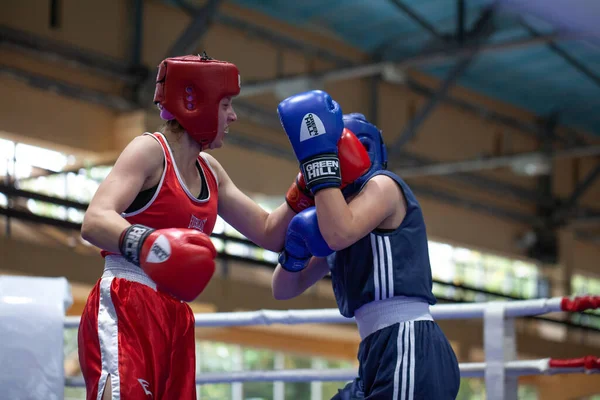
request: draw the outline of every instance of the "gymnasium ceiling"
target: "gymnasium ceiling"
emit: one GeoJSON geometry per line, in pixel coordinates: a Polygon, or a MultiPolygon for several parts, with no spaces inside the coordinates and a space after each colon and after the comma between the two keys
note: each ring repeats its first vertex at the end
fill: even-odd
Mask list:
{"type": "MultiPolygon", "coordinates": [[[[593,0],[420,0],[231,0],[230,3],[262,13],[306,30],[342,41],[366,54],[366,60],[351,59],[289,36],[284,36],[252,22],[219,11],[222,0],[158,0],[186,11],[193,19],[169,49],[169,56],[192,52],[213,22],[241,30],[264,41],[329,61],[335,68],[315,76],[293,76],[258,82],[245,82],[235,109],[246,118],[279,127],[278,120],[272,112],[253,105],[249,95],[275,90],[283,84],[301,88],[313,79],[329,81],[371,77],[399,83],[429,99],[402,129],[399,139],[389,145],[392,156],[412,163],[401,170],[406,177],[446,175],[456,182],[540,206],[536,216],[490,206],[414,184],[415,191],[445,202],[531,225],[536,247],[534,256],[554,253],[556,246],[554,229],[568,221],[600,221],[600,209],[578,207],[578,201],[600,175],[600,162],[584,176],[568,198],[555,198],[549,186],[551,179],[540,178],[539,190],[525,189],[475,174],[488,169],[513,166],[522,156],[514,155],[440,164],[404,152],[404,145],[418,134],[419,128],[441,102],[445,102],[536,137],[543,143],[558,125],[562,133],[551,138],[561,148],[556,154],[538,153],[533,156],[556,157],[562,155],[580,157],[600,154],[600,146],[592,144],[582,133],[600,134],[600,72],[600,2],[593,0]],[[448,92],[455,86],[461,86],[530,111],[546,123],[542,126],[503,115],[478,104],[451,97],[448,92]],[[439,78],[441,83],[437,89],[423,86],[403,73],[407,67],[439,78]]],[[[124,111],[139,108],[145,83],[151,87],[152,74],[141,62],[140,47],[144,0],[129,0],[133,10],[131,23],[133,43],[128,61],[113,59],[33,36],[29,33],[0,26],[0,46],[22,50],[43,59],[59,60],[126,82],[139,90],[138,95],[111,96],[0,65],[0,72],[25,81],[32,86],[124,111]]],[[[231,135],[230,140],[249,148],[283,157],[292,155],[240,136],[231,135]]],[[[50,0],[50,13],[61,4],[60,0],[50,0]]],[[[593,240],[600,240],[600,234],[583,233],[593,240]]]]}
{"type": "MultiPolygon", "coordinates": [[[[345,42],[368,55],[368,61],[347,60],[334,53],[273,34],[256,26],[245,24],[215,12],[215,21],[244,29],[249,33],[279,45],[295,47],[308,55],[322,57],[337,64],[337,68],[315,76],[285,77],[270,81],[246,83],[242,90],[248,94],[277,89],[277,85],[286,84],[299,88],[310,87],[310,78],[322,81],[351,79],[371,76],[406,85],[414,91],[425,95],[430,99],[402,129],[399,139],[388,145],[393,163],[399,159],[414,165],[396,169],[404,177],[449,175],[453,182],[464,183],[505,196],[539,203],[537,222],[518,214],[476,204],[413,184],[416,191],[445,201],[505,218],[528,223],[532,226],[532,255],[536,257],[554,253],[556,238],[554,228],[568,221],[583,222],[600,221],[600,210],[578,208],[576,204],[600,176],[600,161],[587,173],[567,198],[559,199],[552,195],[551,178],[542,172],[535,191],[526,191],[472,174],[500,167],[514,167],[518,163],[552,169],[550,160],[557,157],[586,157],[600,155],[600,146],[590,144],[581,131],[600,136],[600,76],[600,2],[593,0],[408,0],[303,0],[231,0],[237,5],[265,14],[294,26],[345,42]],[[404,152],[404,145],[417,135],[420,126],[443,101],[539,138],[542,146],[537,154],[473,159],[455,163],[437,163],[404,152]],[[530,111],[539,118],[541,124],[532,124],[506,117],[480,105],[465,103],[451,97],[448,92],[455,86],[460,86],[530,111]],[[441,83],[436,91],[423,87],[402,73],[407,67],[438,78],[441,83]],[[548,140],[558,142],[561,150],[549,155],[542,148],[548,140]],[[566,134],[554,134],[559,125],[566,134]]],[[[163,0],[198,16],[216,9],[219,0],[163,0]]],[[[593,230],[577,233],[582,238],[600,241],[600,233],[593,230]]]]}
{"type": "Polygon", "coordinates": [[[562,124],[600,135],[600,114],[594,111],[600,108],[600,2],[592,0],[371,0],[335,0],[324,2],[320,0],[291,1],[287,0],[233,0],[239,5],[261,12],[299,27],[335,37],[370,54],[374,61],[391,61],[412,67],[441,79],[450,79],[456,84],[531,111],[540,116],[556,114],[562,124]],[[484,12],[494,5],[493,15],[484,12]]]}

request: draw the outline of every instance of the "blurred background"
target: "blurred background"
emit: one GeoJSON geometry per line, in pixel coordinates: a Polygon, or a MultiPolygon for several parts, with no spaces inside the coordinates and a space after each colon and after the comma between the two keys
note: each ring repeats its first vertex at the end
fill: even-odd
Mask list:
{"type": "MultiPolygon", "coordinates": [[[[166,57],[207,51],[209,56],[235,63],[241,71],[242,91],[234,106],[240,120],[232,126],[224,148],[212,152],[243,191],[269,211],[279,205],[299,168],[276,115],[277,103],[291,94],[310,89],[326,89],[347,112],[361,112],[382,129],[388,147],[389,167],[409,183],[422,205],[428,228],[435,294],[441,303],[476,302],[600,293],[600,3],[593,0],[418,0],[207,0],[3,0],[0,25],[0,274],[65,276],[73,286],[74,303],[67,314],[79,315],[91,287],[102,274],[103,262],[98,249],[80,239],[80,226],[86,207],[122,149],[135,136],[160,129],[161,122],[152,103],[157,64],[166,57]]],[[[347,368],[355,365],[359,337],[353,325],[338,326],[217,328],[197,330],[198,371],[221,371],[294,368],[347,368]]],[[[192,306],[196,312],[271,309],[336,308],[328,278],[294,300],[274,301],[269,284],[278,255],[253,245],[220,219],[212,238],[220,253],[216,277],[192,306]]],[[[600,313],[590,312],[519,319],[516,323],[518,358],[573,357],[600,353],[600,313]]],[[[198,399],[329,399],[343,383],[276,383],[215,384],[199,388],[198,399]]],[[[600,379],[584,375],[521,378],[519,391],[521,399],[600,399],[600,379]]],[[[483,361],[481,321],[440,321],[461,362],[483,361]]],[[[65,330],[66,372],[78,377],[76,330],[65,330]]],[[[459,399],[484,399],[483,380],[463,378],[459,399]]],[[[67,399],[84,399],[83,390],[69,388],[67,399]]]]}

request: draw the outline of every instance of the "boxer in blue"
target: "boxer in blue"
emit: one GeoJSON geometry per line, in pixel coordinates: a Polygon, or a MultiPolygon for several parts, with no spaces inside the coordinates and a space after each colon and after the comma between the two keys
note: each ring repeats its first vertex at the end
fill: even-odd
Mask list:
{"type": "Polygon", "coordinates": [[[437,302],[433,294],[426,229],[420,205],[408,185],[396,175],[387,170],[387,155],[381,132],[360,114],[343,115],[340,106],[324,91],[312,91],[289,97],[278,106],[280,119],[292,145],[308,188],[314,197],[315,206],[297,213],[288,226],[286,242],[273,276],[272,287],[275,299],[287,299],[296,297],[329,273],[339,310],[347,318],[355,317],[361,338],[358,354],[359,366],[358,377],[335,395],[336,400],[363,399],[427,399],[438,400],[455,399],[459,390],[460,374],[456,356],[446,337],[429,312],[429,307],[437,302]],[[341,189],[338,156],[336,144],[344,129],[352,131],[367,149],[371,163],[369,170],[350,184],[341,189]]]}

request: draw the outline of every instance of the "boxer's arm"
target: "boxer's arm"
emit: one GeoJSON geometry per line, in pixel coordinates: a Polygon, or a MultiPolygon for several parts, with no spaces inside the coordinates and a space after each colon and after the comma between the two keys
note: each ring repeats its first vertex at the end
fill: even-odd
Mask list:
{"type": "Polygon", "coordinates": [[[218,210],[219,214],[224,220],[257,245],[271,251],[278,252],[283,249],[286,232],[289,223],[296,213],[284,202],[276,209],[269,213],[263,209],[237,187],[217,160],[213,157],[207,154],[210,164],[217,175],[219,183],[219,193],[218,210]]]}
{"type": "Polygon", "coordinates": [[[329,268],[326,257],[312,257],[306,268],[298,272],[289,272],[284,269],[278,264],[274,272],[272,279],[272,289],[273,297],[278,300],[287,300],[298,296],[306,290],[324,277],[329,273],[329,268]]]}
{"type": "Polygon", "coordinates": [[[336,251],[350,246],[376,228],[388,217],[397,211],[402,206],[402,213],[406,213],[402,193],[398,185],[390,178],[384,175],[378,175],[369,180],[360,193],[347,204],[340,190],[336,188],[325,189],[316,193],[315,198],[319,228],[325,240],[330,248],[336,251]]]}
{"type": "Polygon", "coordinates": [[[119,240],[121,233],[131,225],[120,215],[133,201],[142,188],[147,179],[152,176],[165,163],[162,151],[156,140],[148,136],[140,136],[131,141],[118,158],[105,180],[101,183],[87,209],[84,218],[81,232],[82,238],[100,248],[111,252],[120,253],[119,240]]]}

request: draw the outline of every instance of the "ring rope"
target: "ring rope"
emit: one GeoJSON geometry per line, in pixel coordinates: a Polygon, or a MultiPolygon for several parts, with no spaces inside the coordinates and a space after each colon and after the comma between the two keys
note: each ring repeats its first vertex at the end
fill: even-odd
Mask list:
{"type": "MultiPolygon", "coordinates": [[[[201,385],[240,382],[300,382],[323,381],[350,381],[357,376],[357,369],[290,369],[286,370],[262,371],[238,371],[223,373],[204,373],[196,378],[196,384],[201,385]]],[[[549,358],[534,360],[511,361],[504,364],[508,376],[540,375],[571,374],[578,373],[600,373],[600,358],[591,356],[581,358],[569,359],[553,359],[549,358]]],[[[484,376],[486,363],[459,363],[461,378],[480,378],[484,376]]],[[[85,386],[82,378],[66,378],[66,386],[81,387],[85,386]]]]}
{"type": "MultiPolygon", "coordinates": [[[[244,312],[201,313],[195,315],[195,327],[249,326],[256,325],[288,324],[289,325],[315,323],[349,323],[354,322],[354,318],[347,318],[341,315],[338,309],[311,309],[307,310],[263,310],[244,312]]],[[[569,312],[579,312],[589,309],[596,309],[600,307],[600,296],[581,296],[576,298],[560,297],[541,299],[496,302],[504,307],[506,317],[515,317],[530,316],[562,311],[569,312]]],[[[489,303],[464,303],[460,304],[443,304],[435,305],[430,308],[431,315],[437,320],[460,319],[470,319],[483,318],[484,312],[488,307],[489,303]]],[[[65,319],[65,328],[78,328],[80,317],[68,315],[65,319]]]]}
{"type": "MultiPolygon", "coordinates": [[[[321,310],[263,310],[246,312],[203,313],[195,315],[197,327],[240,326],[282,324],[331,323],[347,323],[354,322],[354,318],[346,318],[339,314],[338,309],[323,309],[321,310]]],[[[319,370],[294,369],[293,370],[259,371],[238,371],[226,373],[204,373],[196,378],[196,384],[209,384],[233,382],[279,381],[286,382],[327,381],[350,381],[358,375],[356,369],[341,369],[319,370]]],[[[574,298],[562,297],[516,301],[494,302],[495,307],[500,305],[504,310],[505,317],[514,317],[536,315],[559,311],[576,312],[600,308],[600,296],[582,296],[574,298]]],[[[536,360],[512,361],[503,364],[508,376],[536,375],[541,374],[547,375],[569,373],[600,373],[600,358],[593,355],[581,358],[569,359],[553,359],[549,358],[536,360]]],[[[489,303],[472,303],[468,304],[444,304],[431,306],[431,314],[436,319],[464,319],[483,318],[489,303]]],[[[488,363],[459,363],[461,377],[484,377],[488,363]]],[[[85,383],[82,378],[67,378],[65,384],[74,387],[84,387],[85,383]]],[[[77,328],[80,317],[65,317],[65,328],[77,328]]]]}

